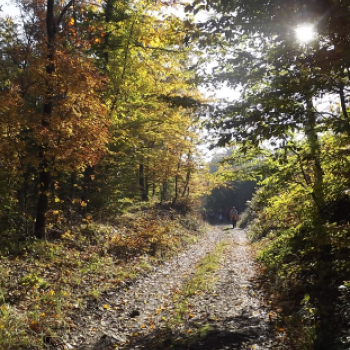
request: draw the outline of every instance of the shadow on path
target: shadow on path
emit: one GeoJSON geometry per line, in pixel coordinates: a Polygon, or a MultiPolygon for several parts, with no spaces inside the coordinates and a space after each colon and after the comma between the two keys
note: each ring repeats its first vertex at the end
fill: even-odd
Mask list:
{"type": "MultiPolygon", "coordinates": [[[[205,320],[201,320],[199,328],[193,329],[191,326],[192,332],[185,334],[166,328],[159,328],[148,334],[143,336],[141,335],[128,338],[129,343],[117,348],[125,350],[137,349],[158,350],[216,350],[239,349],[269,349],[270,347],[266,344],[266,340],[271,337],[273,330],[272,325],[268,326],[257,317],[250,317],[243,316],[239,317],[230,317],[219,321],[205,320]]],[[[102,350],[113,349],[117,337],[104,335],[94,346],[92,350],[102,350]]]]}

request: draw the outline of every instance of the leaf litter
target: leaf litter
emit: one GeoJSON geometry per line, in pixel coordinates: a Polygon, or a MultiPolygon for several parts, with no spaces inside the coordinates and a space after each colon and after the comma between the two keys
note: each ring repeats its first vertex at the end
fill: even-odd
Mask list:
{"type": "Polygon", "coordinates": [[[159,266],[153,266],[153,271],[136,279],[133,283],[121,285],[118,289],[103,293],[97,300],[91,299],[84,308],[79,308],[71,315],[75,328],[64,336],[64,348],[81,350],[136,349],[206,349],[210,350],[233,349],[289,349],[282,334],[278,330],[270,316],[273,312],[265,301],[264,293],[258,289],[256,281],[257,266],[253,259],[249,243],[244,230],[223,230],[223,226],[210,229],[196,244],[188,247],[186,251],[159,266]],[[203,282],[211,280],[215,282],[206,288],[202,287],[195,291],[186,292],[204,259],[224,240],[225,248],[215,269],[209,274],[203,276],[203,282]]]}

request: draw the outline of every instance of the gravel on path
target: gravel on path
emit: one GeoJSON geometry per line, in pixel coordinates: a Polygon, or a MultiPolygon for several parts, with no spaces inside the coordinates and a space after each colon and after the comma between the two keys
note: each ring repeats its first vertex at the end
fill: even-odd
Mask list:
{"type": "Polygon", "coordinates": [[[258,290],[254,278],[257,268],[253,260],[249,243],[244,230],[230,229],[226,226],[212,228],[194,245],[189,246],[186,251],[159,267],[155,267],[153,272],[118,290],[105,293],[98,301],[89,303],[86,308],[78,310],[72,318],[77,328],[65,336],[65,349],[98,350],[119,349],[123,350],[136,349],[173,349],[177,350],[194,349],[220,350],[229,349],[288,349],[281,341],[281,334],[277,333],[271,319],[271,311],[265,304],[262,292],[258,290]],[[218,243],[224,240],[227,244],[219,269],[215,273],[215,289],[200,292],[187,298],[186,302],[189,312],[180,324],[172,325],[171,321],[179,306],[174,300],[175,295],[181,295],[182,286],[195,274],[197,263],[214,250],[218,243]]]}

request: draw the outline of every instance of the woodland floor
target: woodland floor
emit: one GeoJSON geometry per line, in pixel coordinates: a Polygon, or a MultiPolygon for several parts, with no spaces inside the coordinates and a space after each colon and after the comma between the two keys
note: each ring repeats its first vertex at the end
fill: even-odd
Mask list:
{"type": "Polygon", "coordinates": [[[244,230],[231,228],[227,226],[211,227],[207,233],[194,245],[189,246],[185,252],[158,267],[154,267],[153,272],[138,278],[134,282],[116,290],[104,293],[98,301],[94,300],[72,315],[72,319],[77,327],[65,336],[65,348],[82,350],[133,349],[205,349],[209,350],[234,349],[287,349],[288,347],[283,341],[283,336],[274,323],[274,314],[257,281],[258,266],[253,261],[252,250],[244,230]],[[218,264],[211,272],[199,277],[202,284],[194,293],[186,292],[200,270],[201,264],[205,264],[204,258],[215,250],[218,244],[225,247],[218,264]]]}

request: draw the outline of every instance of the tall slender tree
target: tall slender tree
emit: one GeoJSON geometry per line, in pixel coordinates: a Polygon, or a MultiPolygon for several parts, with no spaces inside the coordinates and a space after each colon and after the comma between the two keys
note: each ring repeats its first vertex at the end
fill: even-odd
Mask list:
{"type": "MultiPolygon", "coordinates": [[[[201,99],[194,82],[194,74],[186,69],[190,63],[189,51],[184,43],[186,32],[184,23],[177,17],[162,13],[159,5],[153,2],[143,1],[136,4],[109,0],[102,3],[102,8],[91,10],[89,26],[97,29],[92,35],[94,53],[103,63],[100,67],[109,77],[108,90],[104,98],[112,121],[111,128],[113,139],[110,143],[110,157],[104,161],[109,163],[109,169],[118,175],[114,179],[118,178],[120,182],[115,188],[122,188],[126,191],[132,189],[129,194],[144,201],[150,200],[149,190],[152,186],[154,195],[164,183],[173,182],[178,160],[184,156],[178,153],[181,149],[185,152],[190,147],[194,153],[195,143],[188,145],[189,135],[195,140],[192,126],[196,117],[194,112],[201,99]],[[119,174],[123,174],[123,180],[119,174]]],[[[171,185],[166,188],[173,190],[171,185]]]]}
{"type": "MultiPolygon", "coordinates": [[[[51,1],[22,1],[23,22],[18,31],[13,33],[13,41],[3,48],[7,53],[8,62],[12,62],[13,67],[6,70],[11,86],[5,90],[18,100],[12,107],[16,122],[16,130],[12,127],[12,137],[16,151],[11,153],[19,166],[12,168],[20,178],[28,179],[37,176],[36,183],[38,187],[34,231],[37,238],[45,238],[46,218],[52,192],[52,181],[59,173],[79,170],[90,164],[96,164],[104,151],[108,132],[105,106],[100,103],[99,95],[103,89],[104,79],[94,67],[92,60],[82,54],[82,47],[88,47],[88,42],[81,40],[76,30],[73,9],[77,2],[71,1],[59,5],[51,1]],[[68,20],[64,23],[63,18],[69,15],[68,20]]],[[[8,34],[2,33],[2,39],[8,34]]]]}

